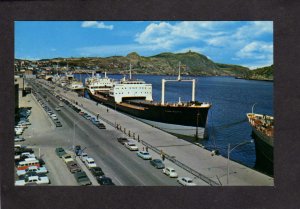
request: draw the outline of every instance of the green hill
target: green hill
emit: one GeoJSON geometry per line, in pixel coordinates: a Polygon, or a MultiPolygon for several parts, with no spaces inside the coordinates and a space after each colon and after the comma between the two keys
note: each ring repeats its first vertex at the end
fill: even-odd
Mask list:
{"type": "Polygon", "coordinates": [[[249,79],[264,80],[273,80],[274,78],[274,66],[272,65],[270,66],[264,67],[255,69],[248,72],[247,78],[249,79]]]}
{"type": "Polygon", "coordinates": [[[184,75],[221,76],[231,76],[244,77],[249,74],[249,69],[241,66],[217,63],[214,62],[207,57],[201,54],[190,51],[185,53],[171,53],[167,52],[148,57],[140,56],[137,52],[133,52],[125,56],[97,57],[66,58],[56,58],[48,60],[44,59],[43,61],[45,61],[52,65],[66,66],[68,64],[69,68],[73,69],[77,67],[84,69],[94,69],[95,66],[100,71],[105,71],[109,73],[128,73],[129,65],[131,62],[133,74],[141,74],[176,75],[178,72],[179,62],[181,62],[181,71],[184,75]]]}

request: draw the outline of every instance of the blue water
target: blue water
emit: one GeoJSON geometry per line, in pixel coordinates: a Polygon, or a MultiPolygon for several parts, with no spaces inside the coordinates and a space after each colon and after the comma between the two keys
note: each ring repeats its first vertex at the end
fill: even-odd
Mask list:
{"type": "MultiPolygon", "coordinates": [[[[242,142],[251,140],[251,128],[248,123],[246,117],[246,113],[251,112],[253,103],[255,103],[254,112],[262,114],[273,115],[273,82],[258,81],[237,79],[230,77],[188,77],[196,79],[196,100],[212,103],[212,107],[209,112],[207,125],[209,138],[201,142],[208,150],[218,149],[223,156],[227,156],[227,148],[229,143],[232,147],[242,142]]],[[[166,84],[166,89],[165,100],[169,102],[176,101],[181,97],[181,101],[191,101],[192,87],[191,82],[171,82],[166,84]]],[[[238,147],[230,153],[230,158],[243,164],[250,167],[254,167],[255,163],[255,143],[249,143],[238,147]]],[[[153,98],[156,102],[161,100],[161,79],[176,79],[176,76],[163,76],[141,75],[135,75],[134,78],[141,79],[152,84],[153,92],[153,98]]],[[[89,75],[75,75],[75,77],[83,81],[89,75]]],[[[119,79],[123,77],[122,75],[108,75],[109,78],[119,79]]]]}

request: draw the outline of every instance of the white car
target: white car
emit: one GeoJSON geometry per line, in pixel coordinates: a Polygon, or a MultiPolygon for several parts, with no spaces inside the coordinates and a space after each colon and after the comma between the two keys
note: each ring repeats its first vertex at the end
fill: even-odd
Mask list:
{"type": "Polygon", "coordinates": [[[19,142],[24,141],[26,140],[22,137],[15,137],[14,140],[15,142],[19,142]]]}
{"type": "Polygon", "coordinates": [[[57,111],[61,111],[60,107],[56,107],[55,110],[57,111]]]}
{"type": "Polygon", "coordinates": [[[37,175],[33,176],[29,176],[24,178],[24,180],[19,180],[15,181],[15,185],[18,186],[24,186],[29,183],[44,184],[50,184],[50,181],[48,177],[46,176],[41,176],[41,177],[37,175]]]}
{"type": "Polygon", "coordinates": [[[18,125],[27,125],[27,126],[32,124],[28,121],[27,121],[22,120],[18,122],[18,125]]]}
{"type": "Polygon", "coordinates": [[[163,169],[163,173],[172,178],[174,178],[178,177],[178,175],[175,170],[176,169],[169,167],[167,167],[163,169]]]}
{"type": "Polygon", "coordinates": [[[88,159],[88,154],[86,153],[81,153],[80,158],[84,163],[86,159],[87,157],[88,159]]]}
{"type": "Polygon", "coordinates": [[[23,133],[24,129],[22,128],[15,128],[15,134],[17,135],[21,135],[23,133]]]}
{"type": "Polygon", "coordinates": [[[24,152],[24,153],[19,154],[21,155],[15,155],[14,159],[15,157],[15,160],[17,160],[24,156],[27,156],[27,158],[36,158],[36,156],[35,155],[28,152],[24,152]]]}
{"type": "Polygon", "coordinates": [[[49,115],[51,116],[53,120],[58,120],[57,116],[55,114],[51,114],[53,115],[49,115]]]}
{"type": "Polygon", "coordinates": [[[177,180],[177,182],[184,186],[196,186],[196,185],[191,178],[187,177],[179,177],[177,180]]]}
{"type": "Polygon", "coordinates": [[[27,146],[19,144],[15,144],[14,147],[14,148],[18,149],[22,148],[26,148],[27,146]]]}
{"type": "Polygon", "coordinates": [[[36,172],[38,174],[43,174],[48,172],[47,168],[43,166],[44,167],[31,166],[26,169],[24,170],[17,170],[17,176],[21,176],[24,175],[29,172],[36,172]]]}
{"type": "Polygon", "coordinates": [[[64,154],[62,157],[63,161],[66,163],[71,161],[75,161],[74,160],[70,154],[64,154]]]}
{"type": "Polygon", "coordinates": [[[28,126],[22,123],[18,123],[15,127],[16,128],[24,128],[22,129],[28,128],[28,126]]]}
{"type": "Polygon", "coordinates": [[[134,142],[130,141],[125,143],[124,142],[125,147],[130,150],[133,151],[138,151],[138,148],[134,142]]]}
{"type": "Polygon", "coordinates": [[[149,152],[144,151],[140,151],[136,153],[138,154],[137,155],[143,159],[146,160],[151,160],[152,158],[152,157],[149,153],[149,152]]]}
{"type": "Polygon", "coordinates": [[[88,157],[87,159],[86,157],[85,164],[86,165],[88,169],[90,169],[94,167],[97,167],[96,163],[95,163],[93,158],[88,157]]]}

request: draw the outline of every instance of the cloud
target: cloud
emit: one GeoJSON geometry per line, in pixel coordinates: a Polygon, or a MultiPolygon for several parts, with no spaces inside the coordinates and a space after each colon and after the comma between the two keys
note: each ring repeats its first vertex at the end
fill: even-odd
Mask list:
{"type": "Polygon", "coordinates": [[[265,34],[273,34],[273,21],[252,21],[254,22],[250,22],[243,26],[239,28],[238,29],[234,35],[234,37],[238,39],[253,38],[258,37],[265,34]]]}
{"type": "Polygon", "coordinates": [[[34,61],[42,59],[43,58],[37,57],[26,56],[24,57],[17,57],[17,59],[28,60],[34,61]]]}
{"type": "Polygon", "coordinates": [[[253,41],[245,46],[236,53],[236,56],[240,58],[244,58],[259,59],[266,59],[273,55],[273,45],[274,44],[265,42],[259,41],[253,41]]]}
{"type": "Polygon", "coordinates": [[[135,41],[142,45],[152,45],[153,47],[157,46],[166,49],[170,49],[173,44],[174,44],[174,39],[170,38],[169,34],[173,31],[173,27],[170,23],[162,22],[157,24],[156,23],[152,23],[146,27],[146,29],[141,33],[136,35],[136,37],[135,41]]]}
{"type": "Polygon", "coordinates": [[[152,47],[168,49],[172,49],[176,45],[192,41],[198,40],[208,35],[215,35],[209,32],[209,31],[213,29],[214,22],[198,21],[184,21],[177,23],[173,24],[173,25],[167,22],[152,23],[147,26],[143,32],[136,34],[136,38],[135,41],[140,44],[147,45],[152,45],[152,47]]]}
{"type": "Polygon", "coordinates": [[[86,28],[90,27],[92,28],[107,29],[112,30],[114,26],[112,25],[106,25],[102,22],[94,21],[84,21],[81,25],[81,27],[86,28]]]}
{"type": "MultiPolygon", "coordinates": [[[[147,56],[167,51],[176,52],[174,53],[191,51],[198,52],[208,57],[216,62],[242,65],[245,63],[249,66],[253,65],[258,66],[264,66],[263,62],[268,63],[273,62],[273,21],[203,21],[159,22],[156,21],[148,23],[143,30],[135,34],[133,41],[125,44],[83,47],[78,50],[82,56],[100,56],[125,55],[133,51],[135,51],[142,55],[147,56]]],[[[86,27],[96,27],[99,23],[95,21],[90,21],[83,24],[86,27]]]]}

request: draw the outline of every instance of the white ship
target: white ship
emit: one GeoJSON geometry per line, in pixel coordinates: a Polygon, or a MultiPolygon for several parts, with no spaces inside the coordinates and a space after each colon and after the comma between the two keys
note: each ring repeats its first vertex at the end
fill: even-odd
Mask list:
{"type": "Polygon", "coordinates": [[[181,137],[188,137],[205,138],[205,128],[208,111],[211,106],[209,103],[195,101],[195,79],[191,80],[185,80],[180,78],[180,72],[177,80],[168,80],[162,79],[162,98],[160,102],[154,102],[152,98],[152,84],[149,84],[142,80],[132,79],[131,76],[131,67],[129,79],[123,78],[118,83],[106,77],[102,78],[93,77],[86,80],[86,88],[87,86],[89,96],[94,100],[117,110],[128,114],[146,123],[150,124],[163,130],[181,137]],[[179,98],[179,103],[169,103],[165,102],[165,83],[168,82],[192,82],[192,100],[188,102],[182,102],[179,98]]]}
{"type": "Polygon", "coordinates": [[[116,82],[112,79],[111,79],[106,76],[106,71],[104,77],[102,77],[98,74],[94,75],[94,73],[93,72],[92,77],[86,78],[85,81],[85,85],[90,94],[94,94],[99,91],[102,92],[106,91],[107,92],[113,87],[116,82]]]}

